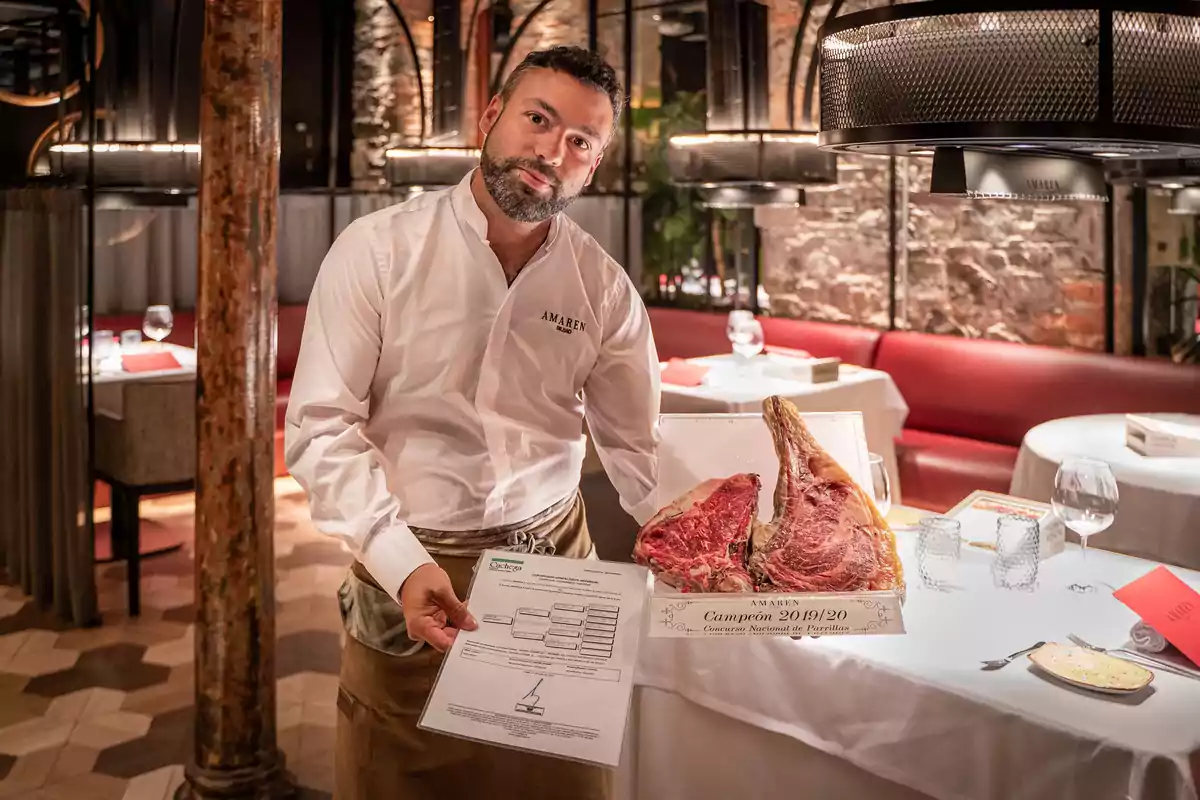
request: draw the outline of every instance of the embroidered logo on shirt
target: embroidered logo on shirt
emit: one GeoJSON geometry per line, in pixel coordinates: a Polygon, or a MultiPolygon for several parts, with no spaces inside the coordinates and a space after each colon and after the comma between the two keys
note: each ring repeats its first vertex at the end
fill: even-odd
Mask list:
{"type": "Polygon", "coordinates": [[[586,323],[554,312],[544,311],[542,318],[543,321],[547,321],[555,325],[558,331],[566,334],[570,334],[577,330],[580,331],[586,331],[586,323]]]}

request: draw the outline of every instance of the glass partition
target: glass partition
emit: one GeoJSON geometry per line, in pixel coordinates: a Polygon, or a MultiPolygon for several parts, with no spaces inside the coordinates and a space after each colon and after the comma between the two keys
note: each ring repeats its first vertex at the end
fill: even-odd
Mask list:
{"type": "Polygon", "coordinates": [[[1167,358],[1183,363],[1200,363],[1200,218],[1192,210],[1174,202],[1177,190],[1160,189],[1148,191],[1146,201],[1148,236],[1144,281],[1144,343],[1146,355],[1167,358]]]}

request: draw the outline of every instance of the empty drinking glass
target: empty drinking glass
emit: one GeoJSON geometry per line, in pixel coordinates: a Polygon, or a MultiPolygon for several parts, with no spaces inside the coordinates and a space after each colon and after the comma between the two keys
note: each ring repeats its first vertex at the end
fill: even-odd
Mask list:
{"type": "Polygon", "coordinates": [[[1035,520],[1013,515],[1006,515],[998,520],[994,559],[992,565],[993,582],[999,588],[1029,590],[1035,588],[1038,571],[1040,544],[1039,523],[1035,520]]]}
{"type": "Polygon", "coordinates": [[[173,317],[170,307],[166,305],[151,305],[146,310],[143,322],[143,331],[147,337],[155,341],[160,348],[162,340],[169,336],[173,327],[173,317]]]}
{"type": "Polygon", "coordinates": [[[872,497],[881,516],[886,517],[890,510],[891,500],[890,480],[882,456],[869,452],[869,459],[873,493],[872,497]]]}
{"type": "Polygon", "coordinates": [[[116,342],[114,332],[110,330],[97,330],[90,335],[90,355],[93,371],[101,368],[104,361],[114,355],[116,351],[115,346],[116,342]]]}
{"type": "Polygon", "coordinates": [[[948,517],[936,516],[923,518],[919,524],[917,549],[919,574],[925,586],[937,589],[945,589],[951,587],[957,572],[957,568],[961,553],[961,523],[948,517]]]}

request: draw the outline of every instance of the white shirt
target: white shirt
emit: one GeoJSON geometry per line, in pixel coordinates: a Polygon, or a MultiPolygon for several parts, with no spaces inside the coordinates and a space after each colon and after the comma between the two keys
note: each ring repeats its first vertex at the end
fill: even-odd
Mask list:
{"type": "Polygon", "coordinates": [[[578,486],[585,449],[582,426],[585,417],[596,450],[626,509],[640,524],[651,516],[657,475],[659,368],[648,315],[634,286],[620,266],[564,213],[554,217],[545,243],[509,286],[499,261],[487,243],[487,223],[470,189],[471,173],[455,188],[428,193],[356,220],[339,235],[321,265],[310,300],[286,416],[285,445],[288,470],[308,493],[312,519],[319,531],[344,539],[383,589],[394,597],[412,570],[433,560],[407,526],[447,531],[473,530],[523,521],[574,493],[578,486]]]}

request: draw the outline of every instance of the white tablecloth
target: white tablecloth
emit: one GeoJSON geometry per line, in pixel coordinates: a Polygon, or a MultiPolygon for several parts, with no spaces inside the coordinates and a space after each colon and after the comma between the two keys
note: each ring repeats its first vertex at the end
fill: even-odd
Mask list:
{"type": "MultiPolygon", "coordinates": [[[[1200,570],[1200,458],[1145,457],[1126,447],[1124,414],[1075,417],[1055,420],[1039,425],[1027,433],[1020,451],[1010,490],[1014,495],[1049,503],[1053,491],[1056,472],[1065,456],[1088,456],[1108,462],[1118,482],[1119,506],[1112,527],[1088,539],[1090,545],[1200,570]]],[[[1158,414],[1148,415],[1200,424],[1200,418],[1183,415],[1158,414]]]]}
{"type": "Polygon", "coordinates": [[[791,400],[801,412],[858,411],[862,413],[869,451],[883,456],[892,486],[893,503],[900,504],[902,496],[894,441],[901,433],[909,409],[890,375],[885,372],[845,365],[841,365],[839,381],[815,384],[764,376],[754,371],[739,373],[733,355],[690,359],[691,363],[711,367],[704,384],[695,388],[662,383],[662,413],[761,413],[763,400],[774,394],[791,400]]]}
{"type": "MultiPolygon", "coordinates": [[[[661,800],[776,800],[780,797],[975,800],[1197,800],[1195,773],[1200,770],[1200,682],[1160,671],[1149,689],[1132,696],[1114,697],[1071,688],[1035,673],[1024,657],[997,672],[980,671],[980,660],[1001,657],[1041,640],[1066,642],[1070,632],[1105,647],[1124,643],[1136,616],[1107,591],[1078,595],[1063,588],[1078,577],[1076,551],[1042,562],[1037,592],[1006,592],[992,588],[987,551],[964,548],[960,582],[971,588],[947,594],[920,587],[912,533],[900,533],[901,552],[909,577],[905,635],[790,639],[692,640],[645,639],[642,644],[632,720],[618,777],[618,797],[661,800]]],[[[1156,565],[1112,553],[1089,554],[1092,577],[1120,587],[1156,565]]],[[[1172,570],[1195,587],[1200,587],[1200,572],[1172,570]]]]}
{"type": "MultiPolygon", "coordinates": [[[[115,419],[123,419],[123,389],[129,382],[156,380],[194,380],[196,374],[197,356],[195,349],[171,344],[163,344],[160,348],[171,352],[180,364],[178,368],[137,372],[124,372],[118,359],[107,359],[92,375],[95,412],[115,419]]],[[[151,342],[144,342],[134,347],[121,349],[124,354],[145,354],[159,351],[159,346],[151,342]]]]}

